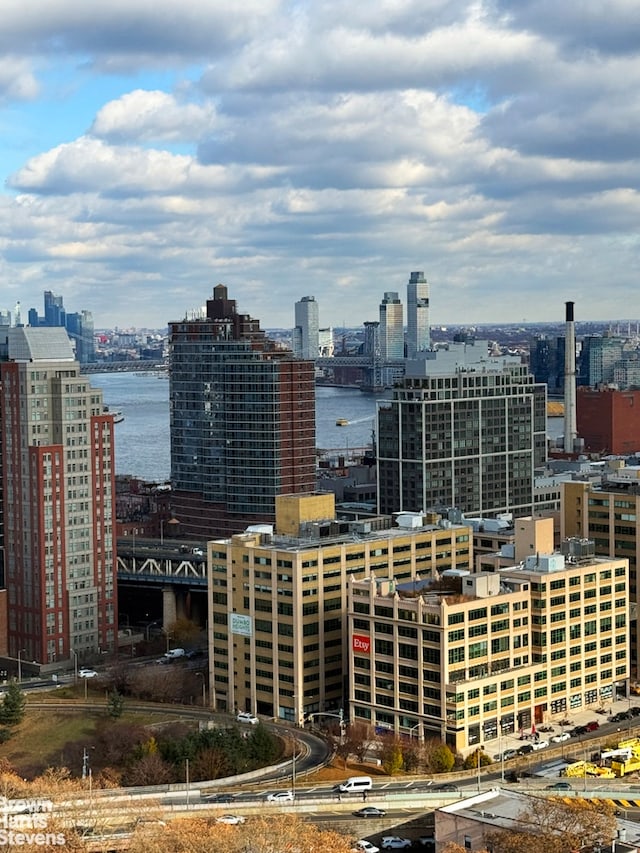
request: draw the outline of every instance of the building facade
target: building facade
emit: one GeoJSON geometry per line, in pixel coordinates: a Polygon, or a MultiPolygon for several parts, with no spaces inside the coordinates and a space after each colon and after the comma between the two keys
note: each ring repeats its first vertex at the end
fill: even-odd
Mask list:
{"type": "Polygon", "coordinates": [[[544,464],[546,457],[546,387],[536,383],[526,367],[515,357],[490,357],[486,340],[451,345],[449,351],[427,352],[423,358],[407,362],[404,379],[394,387],[393,399],[378,401],[378,456],[379,512],[418,511],[426,507],[455,506],[468,515],[490,516],[505,512],[521,515],[532,514],[534,501],[534,470],[544,464]]]}
{"type": "Polygon", "coordinates": [[[8,654],[47,663],[76,656],[81,659],[115,647],[117,623],[115,534],[113,416],[104,413],[102,392],[90,386],[88,379],[82,376],[65,330],[61,328],[2,328],[0,340],[0,456],[2,461],[1,500],[2,512],[1,543],[8,600],[8,654]]]}
{"type": "Polygon", "coordinates": [[[382,361],[404,359],[404,341],[403,308],[401,301],[397,292],[385,292],[379,308],[379,334],[380,352],[382,361]]]}
{"type": "Polygon", "coordinates": [[[228,299],[226,287],[218,284],[204,312],[170,324],[170,420],[172,513],[180,522],[183,535],[193,538],[206,538],[239,531],[253,523],[274,520],[276,495],[311,492],[315,489],[315,399],[314,366],[311,361],[297,359],[268,340],[255,319],[237,313],[235,300],[228,299]]]}
{"type": "Polygon", "coordinates": [[[407,287],[407,358],[413,358],[420,352],[430,349],[429,290],[429,286],[422,272],[412,272],[407,287]]]}
{"type": "Polygon", "coordinates": [[[622,455],[640,452],[640,390],[619,390],[614,387],[601,387],[599,388],[579,388],[577,395],[577,430],[587,452],[603,455],[622,455]]]}
{"type": "Polygon", "coordinates": [[[640,467],[622,467],[617,471],[608,471],[600,484],[582,480],[563,484],[561,527],[562,537],[582,537],[593,540],[596,554],[628,559],[629,565],[630,648],[632,674],[639,678],[640,642],[638,634],[638,567],[640,563],[640,539],[639,530],[640,508],[640,467]]]}
{"type": "Polygon", "coordinates": [[[473,560],[469,528],[463,525],[442,526],[419,519],[420,527],[393,527],[391,518],[376,518],[354,523],[336,521],[334,495],[321,494],[283,496],[277,499],[276,534],[267,528],[250,530],[232,537],[208,542],[209,583],[208,588],[209,660],[213,705],[219,710],[240,709],[301,724],[305,714],[336,711],[346,706],[348,677],[347,620],[347,585],[350,578],[398,578],[405,581],[420,580],[448,567],[469,568],[473,560]]]}
{"type": "Polygon", "coordinates": [[[522,564],[490,573],[472,574],[446,573],[438,584],[398,584],[373,578],[352,581],[349,588],[350,684],[349,720],[369,723],[399,734],[439,739],[461,753],[480,746],[496,751],[501,735],[524,731],[575,710],[599,706],[615,697],[617,688],[627,692],[629,675],[627,581],[628,561],[596,557],[581,543],[582,551],[571,544],[561,553],[527,557],[522,564]]]}
{"type": "Polygon", "coordinates": [[[316,360],[319,356],[320,343],[319,338],[319,308],[314,296],[304,296],[301,300],[295,303],[295,325],[292,336],[292,348],[294,356],[298,358],[316,360]]]}

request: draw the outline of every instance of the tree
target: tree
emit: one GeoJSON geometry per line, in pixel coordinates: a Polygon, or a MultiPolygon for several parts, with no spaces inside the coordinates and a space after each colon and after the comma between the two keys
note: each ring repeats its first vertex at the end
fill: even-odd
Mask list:
{"type": "Polygon", "coordinates": [[[424,744],[423,751],[425,766],[431,773],[442,773],[449,772],[453,769],[455,762],[455,755],[447,745],[436,739],[431,739],[424,744]]]}
{"type": "Polygon", "coordinates": [[[124,697],[115,689],[109,694],[107,706],[107,713],[112,719],[116,719],[122,716],[124,709],[124,697]]]}
{"type": "Polygon", "coordinates": [[[529,805],[517,817],[517,824],[513,831],[493,830],[485,833],[484,840],[494,853],[530,853],[532,846],[547,853],[564,853],[568,850],[579,849],[593,849],[608,843],[615,833],[616,820],[613,806],[605,802],[574,799],[569,802],[557,798],[539,799],[531,798],[529,805]]]}
{"type": "MultiPolygon", "coordinates": [[[[466,849],[460,845],[454,842],[448,842],[444,849],[442,853],[467,853],[466,849]]],[[[487,853],[486,849],[482,849],[484,850],[477,851],[477,853],[487,853]]]]}
{"type": "Polygon", "coordinates": [[[210,853],[214,850],[218,853],[295,853],[308,853],[315,850],[324,853],[349,853],[351,846],[349,837],[333,831],[323,830],[294,816],[278,815],[267,817],[257,817],[240,826],[225,826],[202,819],[173,820],[165,826],[159,823],[141,824],[134,833],[128,847],[130,853],[210,853]]]}
{"type": "Polygon", "coordinates": [[[383,745],[381,755],[382,766],[387,775],[397,775],[403,768],[403,757],[402,748],[398,739],[392,736],[388,736],[383,739],[383,745]]]}
{"type": "Polygon", "coordinates": [[[480,766],[485,766],[491,764],[492,762],[489,756],[481,749],[477,749],[466,757],[463,764],[464,769],[476,769],[480,766]]]}
{"type": "Polygon", "coordinates": [[[422,761],[422,750],[419,743],[412,739],[402,747],[403,759],[404,768],[406,772],[411,773],[418,770],[422,761]]]}
{"type": "Polygon", "coordinates": [[[380,742],[380,738],[375,732],[375,728],[370,724],[363,722],[355,722],[348,725],[347,730],[352,751],[360,763],[364,760],[368,751],[380,742]]]}
{"type": "Polygon", "coordinates": [[[156,753],[147,753],[128,768],[123,775],[123,784],[128,787],[155,785],[160,785],[170,783],[173,778],[171,765],[166,762],[156,753]]]}
{"type": "Polygon", "coordinates": [[[24,694],[17,682],[12,682],[8,685],[0,706],[0,723],[9,726],[14,726],[19,724],[23,719],[25,712],[26,699],[24,694]]]}

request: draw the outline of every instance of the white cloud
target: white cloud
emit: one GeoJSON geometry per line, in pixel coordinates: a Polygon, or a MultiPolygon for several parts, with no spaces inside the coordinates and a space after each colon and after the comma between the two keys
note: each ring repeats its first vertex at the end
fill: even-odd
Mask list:
{"type": "Polygon", "coordinates": [[[211,105],[205,106],[191,103],[181,104],[173,95],[160,91],[136,90],[124,95],[118,100],[110,102],[100,109],[90,129],[92,135],[113,141],[140,141],[192,142],[203,134],[212,130],[216,124],[215,108],[211,105]]]}
{"type": "MultiPolygon", "coordinates": [[[[215,0],[121,0],[89,5],[72,0],[34,0],[28,4],[4,0],[0,44],[0,100],[26,112],[16,114],[41,142],[6,179],[9,195],[0,198],[0,271],[10,303],[21,294],[23,305],[39,305],[44,288],[63,293],[68,310],[91,308],[98,324],[124,321],[161,325],[204,301],[217,281],[225,281],[241,307],[269,325],[292,325],[293,303],[305,293],[316,294],[323,324],[375,319],[382,291],[403,288],[410,270],[424,269],[431,283],[434,320],[547,319],[561,315],[564,298],[575,298],[580,316],[624,316],[633,302],[638,255],[638,152],[640,57],[635,4],[612,0],[610,16],[602,3],[586,0],[581,18],[576,4],[426,0],[373,0],[369,3],[251,0],[241,5],[215,0]],[[48,140],[54,99],[85,117],[80,130],[48,140]],[[602,282],[607,280],[607,308],[602,306],[602,282]],[[48,101],[37,101],[43,84],[48,101]]],[[[0,116],[11,146],[12,116],[0,116]]]]}

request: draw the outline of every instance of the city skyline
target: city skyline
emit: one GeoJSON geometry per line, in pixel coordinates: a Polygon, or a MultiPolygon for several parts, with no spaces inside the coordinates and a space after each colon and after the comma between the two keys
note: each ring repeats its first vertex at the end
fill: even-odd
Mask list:
{"type": "Polygon", "coordinates": [[[87,9],[69,0],[32,0],[29,6],[6,0],[3,9],[0,97],[4,189],[0,215],[0,259],[4,309],[37,307],[44,289],[63,294],[69,304],[91,311],[99,325],[159,328],[201,306],[201,294],[221,282],[232,289],[241,308],[263,318],[264,328],[290,328],[292,305],[307,292],[320,301],[323,326],[343,327],[356,315],[359,323],[374,320],[381,293],[403,291],[410,270],[423,270],[431,286],[432,324],[553,321],[559,299],[576,301],[581,320],[623,317],[633,303],[637,262],[637,149],[633,116],[640,70],[637,9],[623,0],[605,8],[556,7],[544,0],[528,3],[433,3],[367,4],[366,11],[340,0],[327,4],[248,3],[237,9],[221,3],[116,1],[87,9]]]}

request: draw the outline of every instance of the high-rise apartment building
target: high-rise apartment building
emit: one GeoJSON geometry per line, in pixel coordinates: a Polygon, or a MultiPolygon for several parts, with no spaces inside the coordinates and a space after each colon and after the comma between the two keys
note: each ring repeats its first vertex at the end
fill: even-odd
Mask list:
{"type": "Polygon", "coordinates": [[[399,584],[374,578],[353,580],[349,587],[350,679],[349,720],[369,723],[404,736],[443,740],[456,752],[480,746],[498,752],[500,735],[523,732],[576,710],[600,707],[628,689],[629,667],[628,647],[627,560],[594,557],[592,542],[564,542],[561,553],[530,555],[519,565],[498,569],[496,573],[445,573],[438,584],[399,584]]]}
{"type": "Polygon", "coordinates": [[[614,378],[614,370],[617,363],[623,359],[625,339],[609,334],[602,336],[588,336],[583,339],[580,357],[580,382],[591,387],[613,382],[614,378]]]}
{"type": "Polygon", "coordinates": [[[443,524],[412,515],[405,526],[394,526],[390,517],[350,522],[336,520],[334,494],[280,496],[277,501],[275,533],[265,526],[208,543],[208,609],[210,682],[214,706],[219,710],[241,709],[302,724],[304,715],[345,708],[348,660],[346,607],[348,583],[355,578],[393,578],[416,582],[446,568],[468,569],[472,564],[472,545],[468,526],[460,524],[443,524]]]}
{"type": "Polygon", "coordinates": [[[254,523],[274,520],[276,495],[311,492],[315,489],[315,391],[313,362],[294,358],[290,351],[281,350],[264,335],[258,320],[237,312],[235,300],[229,300],[225,286],[217,285],[204,311],[170,324],[170,426],[172,497],[172,513],[180,522],[183,534],[195,537],[208,537],[237,532],[254,523]]]}
{"type": "Polygon", "coordinates": [[[397,292],[385,292],[379,308],[379,332],[380,352],[382,360],[395,360],[404,358],[404,342],[403,307],[397,292]]]}
{"type": "Polygon", "coordinates": [[[429,286],[422,272],[411,272],[407,288],[407,358],[413,358],[419,353],[430,349],[429,290],[429,286]]]}
{"type": "Polygon", "coordinates": [[[301,300],[295,303],[295,325],[292,336],[293,342],[292,348],[294,356],[305,359],[317,359],[319,355],[319,315],[318,304],[313,296],[304,296],[301,300]]]}
{"type": "Polygon", "coordinates": [[[42,662],[69,659],[72,653],[80,658],[114,647],[117,640],[113,417],[103,412],[102,392],[90,386],[88,379],[83,377],[64,328],[5,328],[0,329],[0,434],[2,533],[5,579],[8,597],[8,653],[42,662]]]}
{"type": "Polygon", "coordinates": [[[521,515],[532,514],[534,502],[534,469],[544,464],[546,457],[546,387],[536,382],[518,357],[489,357],[487,340],[470,343],[451,344],[448,350],[429,351],[419,360],[408,362],[403,380],[394,387],[393,400],[378,402],[378,458],[379,512],[416,511],[429,507],[456,507],[470,515],[490,516],[505,512],[521,515]]]}

